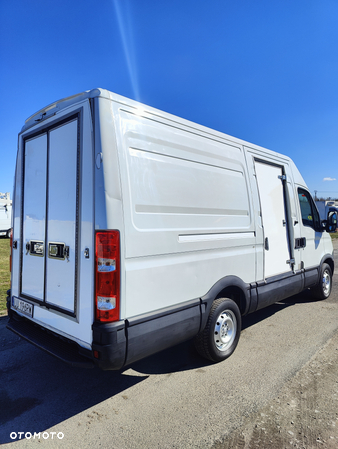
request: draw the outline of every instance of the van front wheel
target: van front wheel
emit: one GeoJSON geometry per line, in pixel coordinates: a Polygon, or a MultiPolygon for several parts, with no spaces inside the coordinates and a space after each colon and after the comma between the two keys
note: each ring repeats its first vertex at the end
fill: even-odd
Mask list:
{"type": "Polygon", "coordinates": [[[224,360],[230,356],[234,351],[238,343],[241,329],[241,315],[238,306],[233,300],[225,298],[219,298],[214,301],[210,311],[207,323],[203,331],[198,334],[195,338],[195,346],[200,355],[214,362],[219,362],[224,360]]]}
{"type": "Polygon", "coordinates": [[[312,289],[313,296],[318,299],[327,299],[330,295],[332,287],[332,272],[331,268],[328,264],[324,263],[322,266],[318,285],[312,289]]]}

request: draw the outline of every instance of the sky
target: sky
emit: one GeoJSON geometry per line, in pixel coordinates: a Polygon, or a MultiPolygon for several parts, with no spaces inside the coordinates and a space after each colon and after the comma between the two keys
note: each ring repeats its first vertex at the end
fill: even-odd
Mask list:
{"type": "Polygon", "coordinates": [[[26,118],[52,102],[83,91],[100,87],[247,141],[290,156],[295,162],[313,195],[317,192],[318,197],[338,197],[338,0],[109,0],[0,0],[0,192],[12,192],[18,135],[26,118]]]}

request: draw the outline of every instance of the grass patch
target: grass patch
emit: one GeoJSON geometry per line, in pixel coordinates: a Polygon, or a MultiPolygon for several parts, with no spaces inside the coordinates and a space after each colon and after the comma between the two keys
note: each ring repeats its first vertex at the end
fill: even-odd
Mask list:
{"type": "Polygon", "coordinates": [[[330,234],[332,239],[338,239],[338,232],[334,232],[336,233],[332,233],[330,234]]]}
{"type": "Polygon", "coordinates": [[[10,239],[1,237],[0,240],[0,316],[2,311],[6,310],[6,301],[7,291],[10,287],[10,275],[9,266],[10,244],[10,239]]]}

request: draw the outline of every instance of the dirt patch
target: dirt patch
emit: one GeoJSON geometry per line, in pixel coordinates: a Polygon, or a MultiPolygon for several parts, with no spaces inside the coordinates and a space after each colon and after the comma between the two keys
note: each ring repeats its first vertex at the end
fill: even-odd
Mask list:
{"type": "Polygon", "coordinates": [[[311,449],[318,448],[337,449],[338,445],[338,334],[336,334],[282,389],[277,397],[261,409],[246,419],[244,426],[225,436],[224,440],[214,444],[213,449],[271,449],[298,448],[311,449]]]}

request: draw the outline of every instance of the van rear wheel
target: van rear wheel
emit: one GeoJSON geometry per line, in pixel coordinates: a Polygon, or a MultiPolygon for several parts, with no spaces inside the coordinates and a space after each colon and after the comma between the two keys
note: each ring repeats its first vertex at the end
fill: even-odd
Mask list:
{"type": "Polygon", "coordinates": [[[224,360],[230,356],[234,351],[238,343],[241,329],[241,315],[238,306],[233,300],[225,298],[219,298],[214,301],[210,311],[206,326],[203,331],[198,334],[195,338],[195,347],[201,356],[214,362],[219,362],[224,360]]]}
{"type": "Polygon", "coordinates": [[[332,272],[331,268],[328,264],[324,263],[322,266],[318,285],[312,289],[312,293],[315,298],[323,300],[328,298],[330,295],[332,288],[332,272]]]}

